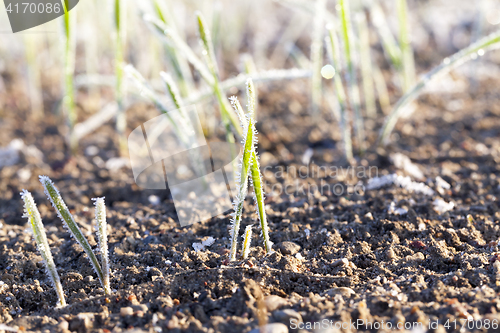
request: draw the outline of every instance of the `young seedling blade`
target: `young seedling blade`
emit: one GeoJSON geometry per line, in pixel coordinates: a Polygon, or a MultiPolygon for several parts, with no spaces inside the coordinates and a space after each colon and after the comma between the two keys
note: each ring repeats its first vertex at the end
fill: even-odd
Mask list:
{"type": "Polygon", "coordinates": [[[106,209],[104,197],[100,198],[94,198],[93,200],[95,203],[95,212],[96,224],[98,240],[99,248],[101,255],[101,264],[103,275],[103,286],[106,294],[111,294],[110,281],[110,275],[109,260],[107,238],[107,232],[106,209]]]}
{"type": "Polygon", "coordinates": [[[62,286],[53,259],[44,229],[40,214],[37,208],[33,198],[30,192],[24,190],[20,193],[24,203],[24,212],[30,223],[36,243],[37,243],[38,249],[43,259],[49,277],[58,297],[57,307],[62,307],[66,306],[65,298],[62,286]]]}
{"type": "Polygon", "coordinates": [[[40,176],[40,181],[44,187],[45,193],[52,204],[61,220],[71,234],[82,247],[89,259],[93,267],[96,272],[103,287],[105,286],[104,281],[104,275],[100,265],[90,245],[78,226],[59,192],[48,176],[40,176]]]}
{"type": "Polygon", "coordinates": [[[378,143],[380,145],[385,144],[400,117],[408,110],[407,106],[417,98],[422,91],[430,82],[447,73],[457,66],[477,57],[479,55],[483,55],[490,50],[500,48],[500,31],[497,31],[489,35],[456,53],[452,56],[444,59],[441,64],[436,67],[423,76],[411,90],[399,99],[389,116],[386,117],[384,124],[379,134],[378,143]]]}
{"type": "Polygon", "coordinates": [[[244,237],[244,241],[242,247],[242,255],[243,259],[247,259],[250,251],[251,242],[252,232],[252,227],[253,226],[249,225],[245,228],[244,237]]]}

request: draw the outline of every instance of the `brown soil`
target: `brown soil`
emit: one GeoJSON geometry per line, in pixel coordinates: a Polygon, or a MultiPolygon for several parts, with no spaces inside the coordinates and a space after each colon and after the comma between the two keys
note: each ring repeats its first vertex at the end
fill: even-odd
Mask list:
{"type": "MultiPolygon", "coordinates": [[[[44,154],[42,160],[29,153],[22,154],[20,162],[0,170],[0,322],[32,331],[68,332],[248,332],[264,323],[282,322],[291,330],[291,318],[310,324],[325,319],[343,323],[360,319],[375,323],[421,323],[432,332],[458,331],[465,318],[470,331],[498,332],[493,323],[500,325],[500,253],[498,242],[500,236],[498,199],[499,191],[500,130],[498,81],[481,80],[476,93],[423,97],[412,118],[398,124],[393,143],[385,149],[371,150],[355,165],[378,167],[380,176],[397,171],[388,158],[391,152],[404,152],[424,172],[427,184],[436,191],[435,177],[440,176],[451,185],[450,189],[430,197],[410,192],[394,185],[377,190],[339,196],[332,193],[305,195],[298,190],[292,194],[268,195],[267,212],[276,253],[265,255],[257,231],[249,260],[228,263],[229,214],[183,228],[178,225],[173,203],[167,191],[140,190],[134,183],[131,170],[125,167],[117,171],[107,170],[103,163],[116,155],[112,123],[82,140],[77,156],[68,156],[60,119],[48,114],[43,120],[27,124],[28,115],[7,102],[0,123],[0,143],[5,146],[14,138],[21,138],[27,146],[34,145],[44,154]],[[106,297],[84,253],[65,230],[43,193],[37,177],[44,173],[53,179],[90,241],[95,246],[92,197],[105,196],[108,207],[109,239],[113,295],[106,297]],[[32,191],[43,218],[52,250],[69,306],[55,310],[56,299],[24,217],[19,193],[23,188],[32,191]],[[432,201],[438,197],[455,203],[455,209],[440,215],[434,211],[432,201]],[[215,244],[200,252],[194,252],[192,244],[210,237],[216,238],[215,244]],[[408,210],[408,214],[400,216],[387,213],[391,202],[408,210]],[[457,111],[447,111],[447,105],[457,97],[464,102],[457,111]],[[92,145],[100,148],[97,156],[87,156],[85,150],[92,145]],[[150,203],[151,194],[160,198],[158,206],[150,203]],[[439,320],[437,330],[431,325],[439,320]]],[[[325,115],[326,121],[316,121],[309,115],[306,82],[299,81],[268,86],[261,91],[260,121],[258,126],[263,167],[299,166],[306,147],[314,148],[313,161],[318,165],[348,166],[339,156],[340,137],[330,115],[325,115]]],[[[269,185],[302,185],[320,182],[322,175],[304,179],[289,172],[277,178],[267,171],[264,176],[269,185]]],[[[332,184],[354,185],[360,180],[366,183],[367,178],[347,176],[323,179],[332,184]]],[[[243,224],[257,223],[252,201],[248,197],[243,224]]],[[[140,106],[144,118],[130,119],[130,128],[155,115],[157,111],[140,106]]],[[[345,329],[344,332],[383,331],[359,326],[357,330],[345,329]]]]}

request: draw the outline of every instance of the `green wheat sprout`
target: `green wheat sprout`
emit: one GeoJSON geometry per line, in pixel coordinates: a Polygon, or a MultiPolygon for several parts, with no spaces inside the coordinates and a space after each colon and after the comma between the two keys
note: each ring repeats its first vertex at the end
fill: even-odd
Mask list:
{"type": "Polygon", "coordinates": [[[65,95],[63,99],[63,109],[66,116],[69,128],[69,142],[71,150],[74,152],[78,145],[77,139],[73,134],[73,130],[77,120],[77,116],[75,106],[74,75],[75,65],[75,57],[76,41],[75,34],[76,14],[74,10],[68,12],[68,5],[67,1],[63,1],[64,7],[64,19],[63,23],[64,41],[64,73],[65,95]]]}
{"type": "Polygon", "coordinates": [[[384,114],[389,114],[391,106],[390,97],[385,79],[383,73],[377,63],[373,63],[373,72],[374,76],[373,78],[378,97],[379,104],[384,114]]]}
{"type": "MultiPolygon", "coordinates": [[[[245,74],[250,75],[250,76],[258,73],[257,70],[253,57],[250,54],[246,53],[247,54],[243,54],[241,58],[243,62],[244,72],[245,74]]],[[[258,100],[258,93],[256,88],[255,90],[256,100],[258,100]]],[[[258,105],[256,103],[255,108],[255,112],[257,112],[258,105]]],[[[223,82],[222,81],[221,86],[225,83],[223,82]]]]}
{"type": "Polygon", "coordinates": [[[445,74],[452,70],[454,68],[470,60],[476,59],[478,55],[481,56],[486,52],[500,47],[500,30],[487,36],[466,48],[443,60],[442,63],[430,71],[421,78],[414,87],[398,100],[391,113],[386,118],[383,126],[380,131],[378,141],[379,145],[385,144],[400,117],[407,111],[407,106],[416,99],[428,83],[445,74]]]}
{"type": "Polygon", "coordinates": [[[183,143],[185,148],[188,149],[196,145],[196,139],[186,135],[185,130],[188,126],[188,120],[183,108],[185,104],[181,95],[178,87],[171,75],[165,72],[160,72],[160,75],[164,82],[167,89],[169,95],[171,99],[174,104],[175,108],[179,110],[180,115],[177,119],[179,123],[177,123],[171,118],[169,113],[167,111],[165,114],[174,127],[175,130],[178,137],[183,143]]]}
{"type": "MultiPolygon", "coordinates": [[[[211,36],[210,31],[207,27],[203,16],[199,11],[196,14],[198,25],[199,38],[200,42],[203,47],[203,52],[206,64],[213,78],[213,83],[212,87],[218,102],[222,120],[226,130],[226,139],[228,143],[234,143],[235,139],[230,126],[232,124],[237,133],[241,136],[245,132],[240,132],[240,128],[237,124],[237,118],[228,102],[228,101],[221,87],[220,77],[211,36]]],[[[237,155],[233,145],[231,145],[230,152],[232,161],[234,161],[237,155]]],[[[237,166],[233,162],[233,167],[237,166]]]]}
{"type": "Polygon", "coordinates": [[[354,121],[358,145],[360,153],[363,153],[365,148],[365,141],[364,122],[360,108],[360,101],[359,88],[357,83],[355,65],[354,67],[353,56],[351,50],[351,38],[352,32],[350,20],[349,4],[347,0],[339,0],[342,36],[344,44],[344,54],[347,65],[347,69],[345,72],[346,80],[348,84],[348,94],[350,105],[354,112],[354,121]]]}
{"type": "MultiPolygon", "coordinates": [[[[254,148],[254,137],[253,120],[250,116],[245,120],[246,115],[242,115],[242,113],[238,111],[243,127],[243,132],[247,134],[242,142],[244,148],[240,166],[240,172],[235,174],[238,181],[237,185],[238,191],[234,199],[233,204],[234,211],[231,226],[231,239],[230,260],[236,260],[236,256],[237,242],[242,215],[244,201],[246,197],[248,189],[248,181],[251,162],[252,152],[254,148]]],[[[233,106],[237,109],[236,103],[239,104],[236,99],[232,99],[233,106]]],[[[242,109],[240,104],[238,108],[242,109]]]]}
{"type": "Polygon", "coordinates": [[[160,99],[156,92],[150,87],[146,79],[135,69],[133,65],[129,64],[123,66],[124,71],[127,75],[135,84],[139,91],[141,96],[151,101],[160,112],[164,113],[168,113],[169,110],[160,99]]]}
{"type": "Polygon", "coordinates": [[[28,66],[27,67],[27,71],[29,83],[30,106],[32,114],[35,119],[41,119],[44,113],[43,96],[42,92],[41,77],[41,70],[39,65],[37,59],[38,46],[37,39],[31,38],[25,35],[24,40],[25,55],[28,66]]]}
{"type": "Polygon", "coordinates": [[[263,239],[265,252],[272,253],[272,243],[269,238],[269,230],[264,202],[265,201],[262,178],[260,170],[259,156],[258,156],[256,151],[257,139],[257,131],[255,128],[255,113],[257,102],[255,87],[252,80],[249,80],[247,85],[248,105],[249,112],[252,109],[250,115],[253,115],[254,121],[254,141],[255,139],[254,148],[252,153],[251,176],[251,184],[254,190],[254,200],[258,214],[261,227],[261,235],[263,239]]]}
{"type": "Polygon", "coordinates": [[[402,67],[404,80],[403,85],[403,92],[406,93],[412,88],[415,82],[415,68],[413,50],[411,44],[411,40],[409,30],[408,15],[407,0],[397,0],[397,9],[399,22],[400,42],[400,46],[402,57],[402,67]]]}
{"type": "Polygon", "coordinates": [[[97,232],[99,248],[101,256],[101,264],[103,275],[103,287],[106,294],[111,294],[110,281],[110,275],[109,260],[107,238],[107,232],[106,209],[104,197],[91,199],[95,202],[95,215],[97,232]]]}
{"type": "Polygon", "coordinates": [[[127,145],[126,140],[125,132],[127,124],[126,123],[126,118],[125,109],[123,103],[123,74],[124,52],[123,50],[125,38],[124,20],[125,16],[124,0],[114,0],[114,14],[115,42],[115,96],[118,106],[118,112],[116,118],[116,128],[118,136],[119,146],[119,150],[122,155],[125,154],[127,145]]]}
{"type": "MultiPolygon", "coordinates": [[[[181,117],[178,118],[179,124],[174,124],[174,121],[169,118],[172,123],[173,123],[176,130],[176,136],[180,139],[184,146],[188,151],[191,160],[192,160],[196,170],[197,175],[200,177],[204,175],[205,173],[203,166],[203,162],[201,156],[191,149],[189,148],[196,146],[196,138],[194,137],[185,135],[185,131],[184,129],[188,128],[188,121],[187,117],[183,111],[184,103],[178,87],[176,83],[173,79],[171,75],[165,72],[160,72],[160,75],[164,82],[171,99],[174,104],[175,108],[179,110],[181,117]]],[[[168,112],[166,115],[168,116],[168,112]]]]}
{"type": "Polygon", "coordinates": [[[364,12],[359,12],[356,17],[359,38],[358,45],[359,43],[360,64],[362,76],[362,83],[366,115],[373,118],[376,116],[375,90],[374,85],[374,78],[371,53],[368,25],[367,27],[366,17],[364,12]]]}
{"type": "Polygon", "coordinates": [[[327,26],[328,31],[328,35],[326,38],[327,53],[330,61],[335,70],[334,82],[337,99],[340,109],[341,114],[340,119],[340,127],[342,131],[342,137],[344,149],[344,153],[347,160],[351,160],[353,157],[351,133],[351,127],[346,102],[346,95],[341,77],[338,73],[341,73],[343,69],[340,59],[340,48],[338,38],[333,25],[331,24],[327,26]]]}
{"type": "MultiPolygon", "coordinates": [[[[200,41],[203,47],[203,52],[206,64],[213,77],[213,89],[219,104],[223,121],[226,127],[227,136],[232,136],[229,126],[230,121],[238,132],[239,127],[237,124],[237,119],[232,110],[220,86],[220,78],[214,50],[209,29],[208,29],[203,16],[199,11],[196,14],[198,25],[198,29],[200,41]]],[[[234,142],[234,138],[228,138],[228,142],[234,142]]]]}
{"type": "Polygon", "coordinates": [[[264,204],[265,198],[263,189],[263,185],[262,178],[260,170],[259,158],[254,150],[252,155],[251,174],[251,184],[254,190],[254,201],[259,218],[259,221],[261,225],[261,235],[263,239],[264,247],[266,253],[271,253],[273,244],[269,238],[269,229],[267,221],[267,217],[264,204]]]}
{"type": "Polygon", "coordinates": [[[176,109],[182,109],[184,106],[183,98],[182,98],[181,94],[177,85],[170,74],[165,72],[160,72],[160,75],[164,82],[166,86],[167,90],[176,109]]]}
{"type": "MultiPolygon", "coordinates": [[[[145,78],[130,64],[124,65],[124,71],[135,84],[139,90],[141,96],[151,101],[159,111],[165,115],[173,127],[177,136],[186,147],[189,147],[188,142],[185,136],[185,133],[182,129],[185,124],[177,124],[171,116],[169,107],[166,106],[154,90],[149,85],[145,78]]],[[[173,83],[168,76],[162,75],[162,79],[164,80],[171,95],[171,97],[175,104],[181,105],[182,98],[177,93],[177,88],[175,84],[171,85],[173,83]]],[[[179,117],[182,122],[184,117],[179,117]]]]}
{"type": "Polygon", "coordinates": [[[378,1],[379,0],[373,0],[369,8],[372,23],[376,29],[381,41],[382,46],[385,54],[389,61],[396,70],[400,72],[402,65],[402,59],[401,50],[394,37],[391,31],[386,17],[378,1]]]}
{"type": "MultiPolygon", "coordinates": [[[[187,96],[193,88],[193,80],[187,60],[181,56],[180,52],[170,43],[164,43],[168,63],[169,63],[172,69],[173,75],[179,83],[179,89],[183,96],[187,96]]],[[[176,29],[173,19],[171,15],[171,10],[166,5],[165,1],[152,0],[154,10],[159,21],[162,25],[162,29],[157,29],[160,35],[164,36],[164,29],[169,28],[176,32],[176,29]]]]}
{"type": "Polygon", "coordinates": [[[251,242],[252,234],[252,226],[250,225],[248,225],[245,229],[244,235],[243,236],[244,240],[242,246],[242,257],[243,259],[247,259],[250,251],[251,242]]]}
{"type": "Polygon", "coordinates": [[[312,73],[312,108],[313,114],[317,114],[321,105],[322,91],[322,79],[321,72],[323,56],[323,46],[324,20],[324,15],[326,3],[326,0],[316,0],[315,17],[312,39],[311,49],[312,73]]]}
{"type": "Polygon", "coordinates": [[[38,249],[43,259],[49,277],[58,297],[57,307],[64,307],[66,304],[64,293],[50,249],[40,214],[35,203],[31,193],[24,189],[20,194],[24,203],[24,217],[27,217],[30,223],[36,243],[37,243],[38,249]]]}
{"type": "MultiPolygon", "coordinates": [[[[159,111],[165,115],[172,126],[177,136],[186,148],[191,147],[189,144],[189,140],[186,136],[185,131],[182,129],[187,127],[186,126],[184,117],[178,117],[182,124],[179,124],[172,118],[168,107],[162,102],[157,94],[148,84],[146,80],[131,64],[127,64],[124,68],[124,72],[133,80],[139,90],[141,95],[151,101],[159,111]]],[[[178,93],[178,88],[166,72],[162,77],[166,84],[168,90],[175,105],[183,105],[182,99],[178,93]]]]}
{"type": "Polygon", "coordinates": [[[70,233],[82,247],[89,259],[94,269],[95,270],[106,294],[110,289],[106,290],[105,277],[100,265],[88,241],[79,228],[58,190],[48,176],[40,176],[40,181],[44,188],[45,193],[51,202],[63,224],[70,232],[70,233]]]}
{"type": "Polygon", "coordinates": [[[231,241],[230,260],[236,260],[236,254],[237,242],[242,215],[244,201],[248,191],[249,177],[250,175],[255,195],[254,198],[260,221],[263,240],[264,240],[264,247],[267,253],[272,252],[272,243],[269,238],[269,230],[265,211],[264,198],[264,193],[262,187],[262,182],[258,157],[255,150],[255,146],[257,141],[257,132],[255,128],[255,107],[256,103],[254,86],[252,80],[247,80],[248,113],[245,114],[241,105],[236,97],[230,97],[232,105],[240,119],[243,130],[246,134],[242,142],[244,148],[240,166],[237,175],[238,185],[237,183],[238,192],[234,200],[233,205],[234,211],[231,226],[231,241]]]}
{"type": "Polygon", "coordinates": [[[259,156],[257,154],[257,144],[258,140],[257,135],[257,131],[255,128],[256,118],[255,114],[257,105],[257,99],[255,87],[252,80],[248,80],[247,85],[248,110],[249,116],[253,118],[254,136],[254,141],[251,164],[251,184],[254,191],[254,201],[261,226],[261,235],[263,239],[264,248],[267,253],[272,253],[272,243],[269,238],[269,230],[264,202],[265,201],[262,178],[260,170],[259,156]]]}

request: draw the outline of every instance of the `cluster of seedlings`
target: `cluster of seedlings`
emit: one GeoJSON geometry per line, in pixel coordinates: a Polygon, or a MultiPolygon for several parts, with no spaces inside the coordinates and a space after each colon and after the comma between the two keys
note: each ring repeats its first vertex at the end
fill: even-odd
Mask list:
{"type": "MultiPolygon", "coordinates": [[[[255,127],[255,111],[257,102],[253,83],[250,78],[246,84],[248,101],[246,114],[236,96],[230,98],[231,104],[239,118],[242,130],[245,135],[242,141],[243,149],[241,161],[236,177],[238,181],[238,192],[233,203],[234,212],[232,216],[230,259],[232,261],[236,260],[238,238],[240,226],[242,219],[244,201],[248,193],[248,188],[251,183],[254,193],[254,200],[261,226],[264,250],[268,253],[272,253],[272,243],[269,238],[269,233],[264,202],[264,192],[262,186],[262,178],[258,161],[259,157],[256,151],[257,137],[257,131],[255,127]]],[[[44,188],[45,193],[55,209],[63,224],[81,246],[88,257],[101,283],[105,294],[111,294],[110,281],[110,276],[107,237],[106,208],[104,198],[94,198],[95,206],[95,216],[99,250],[101,258],[99,262],[88,241],[79,228],[58,190],[48,176],[40,176],[39,178],[44,188]]],[[[46,269],[58,297],[57,307],[62,307],[66,305],[64,293],[49,246],[40,214],[30,192],[24,190],[20,193],[24,204],[25,216],[29,221],[40,253],[44,261],[46,269]]],[[[247,259],[250,251],[252,232],[252,226],[248,225],[245,229],[242,247],[242,258],[247,259]]],[[[214,242],[213,237],[208,244],[202,244],[207,247],[214,242]]]]}
{"type": "MultiPolygon", "coordinates": [[[[237,246],[244,202],[248,192],[249,182],[252,186],[254,191],[254,199],[260,222],[264,248],[267,253],[272,252],[272,243],[269,238],[269,234],[265,209],[261,173],[256,150],[257,134],[255,127],[255,112],[257,104],[256,90],[252,79],[248,78],[245,83],[248,101],[246,114],[238,100],[234,95],[230,100],[234,113],[228,102],[222,89],[224,85],[220,80],[219,70],[217,64],[210,32],[201,13],[197,13],[197,18],[200,41],[204,51],[205,64],[196,56],[194,52],[177,34],[173,28],[166,25],[165,13],[161,10],[161,6],[155,2],[159,18],[146,17],[146,20],[152,24],[156,30],[161,31],[169,38],[171,43],[167,44],[170,48],[169,58],[171,58],[173,63],[180,64],[183,55],[200,74],[213,91],[217,99],[222,118],[226,131],[226,138],[228,142],[236,142],[232,129],[242,138],[243,153],[236,177],[237,187],[237,194],[233,203],[234,210],[231,231],[230,261],[236,260],[237,246]]],[[[174,108],[180,109],[186,104],[182,95],[182,84],[186,79],[180,69],[174,72],[181,86],[177,85],[172,75],[162,72],[161,75],[174,108]]],[[[148,97],[163,113],[168,113],[169,109],[148,85],[146,81],[130,64],[125,69],[140,88],[142,95],[148,97]]],[[[247,258],[250,250],[252,231],[251,226],[247,226],[245,232],[242,253],[243,258],[247,258]]],[[[172,124],[176,127],[179,124],[172,124]]]]}
{"type": "MultiPolygon", "coordinates": [[[[63,224],[84,250],[97,274],[106,295],[111,294],[110,281],[110,275],[107,240],[107,233],[106,210],[104,198],[95,198],[95,217],[97,225],[97,234],[101,261],[99,262],[88,241],[79,228],[58,190],[50,179],[46,176],[40,176],[40,181],[44,188],[45,193],[55,209],[63,224]]],[[[41,216],[31,193],[24,189],[20,194],[24,203],[25,216],[31,225],[32,231],[40,253],[44,261],[46,269],[58,297],[57,307],[62,307],[66,305],[64,294],[58,273],[51,253],[42,221],[41,216]]]]}
{"type": "MultiPolygon", "coordinates": [[[[284,53],[297,68],[257,71],[251,54],[246,54],[241,57],[244,67],[241,73],[233,78],[222,80],[219,69],[214,44],[220,44],[221,13],[215,13],[209,28],[200,12],[196,14],[199,40],[203,50],[203,56],[199,57],[183,36],[172,14],[173,1],[152,0],[141,2],[136,11],[162,40],[169,73],[164,73],[160,76],[165,82],[170,101],[166,103],[132,65],[125,66],[127,51],[127,20],[132,18],[124,0],[110,0],[112,12],[109,16],[113,29],[114,77],[107,81],[104,76],[96,76],[96,80],[90,79],[90,65],[87,69],[88,82],[81,84],[80,76],[75,78],[76,48],[76,11],[65,10],[62,28],[62,52],[64,92],[61,105],[69,130],[68,143],[75,154],[79,139],[114,117],[116,124],[117,141],[120,153],[126,156],[126,131],[124,73],[128,72],[138,84],[142,94],[152,100],[161,111],[165,112],[215,96],[219,106],[221,119],[229,142],[236,142],[235,136],[243,136],[238,120],[226,99],[226,93],[230,88],[243,87],[249,76],[256,82],[306,78],[311,80],[311,113],[316,116],[325,103],[332,111],[341,129],[344,153],[349,161],[353,156],[353,145],[361,153],[366,149],[365,118],[377,117],[377,100],[386,118],[378,137],[378,144],[386,144],[397,121],[412,110],[409,106],[430,82],[466,61],[483,55],[500,44],[500,31],[487,36],[444,60],[435,68],[417,79],[412,46],[407,0],[396,0],[395,10],[398,24],[394,32],[380,0],[355,2],[344,0],[333,1],[275,0],[279,4],[314,16],[314,25],[311,36],[310,55],[306,55],[295,45],[300,35],[293,33],[294,25],[285,28],[282,36],[289,36],[291,40],[283,41],[284,53]],[[83,85],[95,86],[114,85],[116,108],[106,108],[83,123],[77,123],[76,90],[83,85]],[[382,74],[381,65],[376,59],[370,35],[372,29],[377,36],[387,64],[402,97],[391,107],[386,80],[382,74]],[[324,84],[323,78],[333,79],[332,85],[324,84]],[[210,30],[216,34],[213,43],[210,30]],[[336,10],[329,11],[333,4],[336,10]]],[[[25,44],[30,72],[40,71],[36,66],[33,55],[37,52],[27,39],[25,44]]],[[[86,61],[90,64],[95,41],[89,38],[85,46],[86,61]]],[[[34,100],[41,97],[32,96],[32,104],[44,104],[34,100]]],[[[39,81],[38,75],[31,75],[33,81],[39,81]]]]}
{"type": "Polygon", "coordinates": [[[375,91],[382,110],[387,116],[378,138],[378,144],[386,143],[396,123],[404,114],[413,111],[408,106],[420,95],[429,82],[447,73],[458,65],[482,55],[487,51],[498,47],[500,40],[500,32],[493,33],[446,59],[438,66],[417,80],[410,34],[407,0],[396,0],[396,8],[399,26],[399,36],[394,36],[381,5],[378,0],[356,3],[345,0],[339,0],[336,7],[338,14],[331,13],[326,9],[327,0],[316,0],[315,6],[309,4],[305,1],[279,0],[282,4],[301,10],[305,10],[315,15],[315,27],[311,39],[312,96],[313,110],[317,110],[324,88],[321,83],[321,76],[328,79],[333,79],[334,101],[330,102],[335,117],[338,121],[341,132],[345,157],[349,160],[353,157],[353,142],[357,143],[358,151],[362,154],[366,147],[366,139],[364,117],[372,118],[376,117],[375,91]],[[367,18],[369,18],[379,38],[387,62],[395,73],[396,82],[403,95],[390,111],[391,106],[386,82],[377,63],[372,57],[367,18]],[[327,51],[327,64],[323,67],[323,45],[327,51]],[[355,135],[353,140],[351,132],[351,123],[353,124],[355,135]],[[356,6],[354,14],[351,14],[351,6],[356,6]],[[326,33],[324,43],[320,42],[326,33]],[[358,75],[362,83],[360,89],[358,75]],[[352,20],[356,23],[353,28],[352,20]]]}
{"type": "MultiPolygon", "coordinates": [[[[286,70],[271,70],[258,73],[250,74],[252,66],[248,65],[248,73],[240,75],[233,79],[222,81],[220,75],[211,34],[204,17],[200,12],[196,13],[199,41],[203,51],[203,60],[198,57],[195,52],[178,33],[168,11],[157,1],[153,1],[156,15],[144,15],[144,20],[151,26],[152,30],[160,36],[164,42],[167,56],[171,69],[169,73],[161,72],[160,76],[165,85],[169,101],[165,101],[148,83],[146,79],[130,64],[125,66],[124,70],[137,86],[142,96],[150,100],[161,112],[166,113],[172,110],[179,109],[187,105],[194,104],[207,97],[215,96],[220,112],[221,119],[225,129],[227,142],[232,143],[236,141],[235,136],[242,138],[244,134],[238,120],[238,117],[232,109],[226,97],[226,91],[235,86],[244,86],[249,77],[256,81],[283,80],[309,76],[309,72],[294,69],[286,70]],[[201,92],[193,92],[194,82],[193,75],[189,69],[191,65],[199,75],[204,83],[209,87],[207,91],[200,88],[201,92]]],[[[250,58],[245,62],[249,64],[254,63],[250,58]]]]}
{"type": "MultiPolygon", "coordinates": [[[[398,0],[396,5],[399,28],[397,37],[392,32],[388,20],[378,0],[358,5],[352,14],[349,1],[338,0],[336,14],[327,10],[327,0],[318,0],[313,4],[299,0],[283,0],[277,1],[285,6],[315,14],[314,28],[311,36],[310,61],[303,54],[301,61],[296,61],[299,68],[291,70],[275,70],[264,72],[257,72],[254,65],[246,66],[254,63],[250,55],[245,56],[245,73],[225,81],[221,80],[210,32],[201,13],[197,13],[199,42],[203,49],[203,62],[178,32],[168,10],[158,0],[152,0],[154,11],[152,15],[144,15],[144,19],[163,40],[171,71],[160,75],[166,84],[171,103],[164,102],[141,75],[129,64],[125,70],[137,84],[142,95],[152,100],[163,113],[180,107],[178,101],[184,101],[183,105],[195,103],[210,95],[215,96],[218,103],[228,142],[235,142],[233,131],[240,137],[244,135],[237,123],[237,118],[228,106],[224,94],[228,88],[242,86],[247,77],[252,77],[255,82],[263,80],[280,80],[307,77],[311,78],[312,113],[317,116],[323,99],[330,105],[341,131],[345,157],[349,160],[353,157],[353,143],[357,145],[358,151],[362,154],[366,148],[364,117],[373,118],[377,116],[376,96],[382,110],[387,116],[379,134],[378,144],[386,143],[396,123],[405,113],[410,112],[409,104],[417,98],[430,81],[447,73],[458,65],[482,55],[487,51],[498,47],[500,43],[500,32],[493,33],[446,59],[438,66],[417,80],[410,34],[407,0],[398,0]],[[387,85],[380,69],[372,54],[368,22],[372,25],[378,36],[388,63],[395,73],[397,83],[403,95],[391,110],[387,85]],[[202,79],[210,88],[211,92],[192,93],[189,88],[194,86],[192,74],[188,65],[192,66],[202,79]],[[333,80],[333,92],[322,85],[322,77],[333,80]],[[351,123],[355,134],[353,139],[351,123]]],[[[291,58],[298,57],[290,51],[291,58]]]]}
{"type": "MultiPolygon", "coordinates": [[[[137,85],[142,95],[152,101],[161,112],[165,113],[198,102],[204,98],[215,96],[224,128],[227,142],[232,143],[241,138],[243,149],[237,175],[237,194],[234,200],[230,234],[230,261],[236,260],[240,227],[243,221],[243,209],[250,185],[253,189],[255,205],[260,224],[263,247],[267,253],[271,253],[273,244],[270,239],[265,207],[262,179],[256,147],[257,141],[256,121],[257,93],[253,82],[302,78],[311,78],[312,111],[315,116],[319,113],[323,98],[329,100],[342,133],[344,154],[349,161],[353,156],[353,139],[351,124],[354,128],[354,140],[361,154],[366,148],[364,117],[376,117],[375,90],[382,110],[387,111],[390,106],[386,83],[377,64],[373,61],[368,33],[368,16],[379,37],[385,56],[399,78],[402,95],[386,118],[379,135],[379,143],[386,142],[396,123],[408,110],[408,105],[418,97],[428,83],[468,60],[484,55],[486,51],[497,48],[500,44],[500,31],[487,36],[452,56],[444,59],[441,64],[417,80],[409,34],[407,0],[396,0],[399,23],[399,37],[393,36],[378,0],[364,2],[369,4],[351,14],[349,0],[339,0],[336,6],[338,13],[330,13],[327,9],[327,0],[316,0],[314,4],[300,0],[278,0],[283,4],[310,12],[316,16],[311,42],[310,59],[298,63],[299,68],[256,72],[252,56],[246,56],[244,73],[226,81],[222,80],[210,31],[202,14],[198,12],[196,18],[199,41],[203,51],[201,59],[178,32],[170,12],[160,0],[151,0],[155,14],[143,16],[146,22],[162,38],[170,69],[168,73],[160,72],[169,101],[165,102],[133,65],[124,65],[125,26],[123,0],[113,0],[115,43],[115,96],[118,106],[116,126],[120,151],[125,151],[126,123],[123,86],[123,77],[126,72],[137,85]],[[226,93],[230,88],[245,86],[248,100],[246,113],[236,97],[227,98],[226,93]],[[334,94],[327,94],[322,84],[322,70],[325,64],[331,67],[330,74],[323,72],[323,77],[332,78],[334,94]],[[195,91],[196,82],[192,67],[202,80],[201,88],[195,91]],[[357,33],[355,33],[351,23],[353,16],[357,33]],[[358,82],[358,71],[362,82],[361,88],[358,82]]],[[[105,198],[94,198],[100,261],[78,226],[56,187],[48,177],[41,175],[40,180],[48,197],[64,225],[84,250],[100,281],[105,294],[111,294],[107,234],[105,198]]],[[[63,108],[70,131],[69,139],[70,147],[74,150],[78,143],[73,131],[77,120],[74,85],[75,59],[75,11],[64,11],[64,76],[65,88],[63,108]]],[[[50,279],[57,294],[59,308],[66,305],[64,293],[49,246],[40,214],[30,192],[23,190],[21,194],[25,212],[50,279]]],[[[372,181],[369,185],[374,188],[392,183],[427,193],[432,193],[431,189],[408,179],[392,175],[372,181]]],[[[253,226],[247,225],[244,232],[241,255],[244,260],[249,256],[253,226]]],[[[453,206],[437,199],[433,204],[441,211],[450,210],[453,206]]],[[[197,246],[210,246],[204,243],[197,246]]],[[[182,128],[182,124],[173,124],[182,128]]]]}

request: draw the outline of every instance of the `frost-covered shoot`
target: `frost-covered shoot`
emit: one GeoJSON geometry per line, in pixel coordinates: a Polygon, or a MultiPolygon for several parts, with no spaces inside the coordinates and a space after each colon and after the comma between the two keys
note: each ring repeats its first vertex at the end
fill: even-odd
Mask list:
{"type": "Polygon", "coordinates": [[[40,181],[44,187],[45,193],[51,202],[63,224],[70,232],[70,233],[82,247],[87,255],[102,284],[104,289],[104,275],[100,265],[88,241],[79,228],[63,199],[59,192],[48,176],[39,176],[40,181]]]}
{"type": "Polygon", "coordinates": [[[106,209],[104,197],[91,199],[95,202],[95,211],[96,225],[98,240],[99,249],[101,254],[101,266],[103,274],[103,287],[106,294],[111,294],[110,281],[110,273],[109,260],[107,238],[107,232],[106,209]]]}
{"type": "Polygon", "coordinates": [[[247,89],[248,103],[247,107],[248,113],[245,114],[241,105],[236,97],[230,98],[231,103],[240,119],[241,125],[245,136],[242,142],[244,149],[238,173],[236,178],[239,182],[237,186],[238,191],[233,203],[234,210],[231,228],[231,241],[230,260],[236,260],[236,251],[240,225],[242,217],[243,205],[247,193],[249,181],[249,176],[254,190],[254,199],[260,222],[264,243],[264,247],[267,253],[272,252],[272,243],[269,238],[269,233],[264,202],[264,195],[258,157],[255,147],[257,143],[257,132],[255,128],[255,112],[256,98],[255,89],[252,81],[250,78],[247,82],[247,89]]]}
{"type": "Polygon", "coordinates": [[[56,269],[44,229],[40,214],[37,208],[31,193],[24,189],[20,194],[24,203],[24,217],[28,218],[32,229],[34,238],[37,244],[40,253],[43,259],[47,273],[56,292],[58,298],[57,307],[62,307],[66,306],[66,303],[64,294],[60,279],[56,269]]]}

